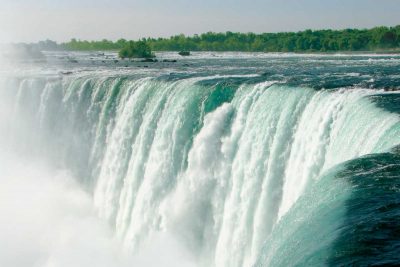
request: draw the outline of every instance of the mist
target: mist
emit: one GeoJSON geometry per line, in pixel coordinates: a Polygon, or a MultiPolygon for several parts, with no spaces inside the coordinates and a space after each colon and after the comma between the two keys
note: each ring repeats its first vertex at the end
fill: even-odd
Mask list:
{"type": "Polygon", "coordinates": [[[11,266],[15,267],[36,266],[52,267],[89,266],[107,267],[112,266],[120,267],[129,266],[191,266],[191,260],[184,248],[168,234],[160,234],[149,239],[142,249],[136,253],[124,249],[121,243],[115,236],[113,231],[105,221],[99,219],[93,206],[91,196],[81,189],[71,174],[65,170],[58,170],[50,167],[44,162],[35,161],[21,162],[19,158],[1,153],[0,158],[0,179],[2,183],[0,190],[0,234],[1,238],[0,247],[0,266],[11,266]]]}
{"type": "Polygon", "coordinates": [[[53,170],[43,163],[33,162],[20,162],[13,157],[1,155],[0,174],[2,182],[0,190],[0,207],[2,211],[0,217],[0,234],[2,238],[0,245],[0,266],[116,266],[127,266],[132,264],[132,259],[120,252],[118,243],[113,237],[112,232],[105,223],[98,219],[92,207],[90,197],[84,192],[78,188],[73,179],[67,171],[53,170]]]}

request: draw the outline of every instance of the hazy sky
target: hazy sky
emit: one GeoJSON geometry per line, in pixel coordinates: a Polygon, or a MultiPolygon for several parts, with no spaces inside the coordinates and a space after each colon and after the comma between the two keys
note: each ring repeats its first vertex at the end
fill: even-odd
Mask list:
{"type": "Polygon", "coordinates": [[[96,40],[105,38],[114,40],[119,38],[134,39],[142,37],[164,37],[180,33],[189,34],[200,33],[211,31],[270,32],[328,28],[371,27],[378,25],[394,26],[400,23],[400,0],[195,0],[44,0],[0,0],[0,42],[38,41],[48,38],[58,41],[64,41],[73,38],[96,40]]]}

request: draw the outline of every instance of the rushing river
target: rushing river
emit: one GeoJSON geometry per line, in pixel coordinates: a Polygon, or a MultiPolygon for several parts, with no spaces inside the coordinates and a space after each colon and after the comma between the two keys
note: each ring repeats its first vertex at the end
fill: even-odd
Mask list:
{"type": "Polygon", "coordinates": [[[158,62],[141,62],[117,59],[114,53],[84,53],[48,52],[45,59],[38,62],[27,60],[3,63],[0,69],[0,165],[1,169],[0,266],[228,266],[359,266],[400,264],[400,147],[400,93],[400,55],[345,54],[323,55],[224,53],[197,53],[184,58],[172,53],[157,53],[158,62]]]}

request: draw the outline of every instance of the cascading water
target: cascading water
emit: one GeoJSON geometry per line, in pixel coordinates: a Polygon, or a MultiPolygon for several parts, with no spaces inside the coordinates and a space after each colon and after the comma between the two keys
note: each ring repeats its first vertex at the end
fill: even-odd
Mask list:
{"type": "Polygon", "coordinates": [[[354,194],[351,181],[336,177],[352,176],[345,172],[347,161],[361,160],[367,154],[392,153],[391,149],[400,143],[400,117],[378,107],[373,98],[386,93],[378,89],[340,88],[329,90],[314,90],[305,85],[296,85],[278,79],[258,80],[261,76],[251,74],[191,75],[169,79],[162,76],[143,75],[138,77],[125,74],[105,74],[101,72],[58,77],[3,78],[2,83],[2,99],[12,104],[4,117],[12,118],[9,140],[18,139],[18,149],[23,150],[27,143],[37,143],[41,149],[37,154],[52,158],[53,164],[71,170],[85,189],[93,195],[94,206],[100,217],[109,223],[128,251],[137,252],[160,233],[167,233],[188,249],[196,264],[204,266],[282,266],[319,264],[329,264],[331,245],[337,240],[345,218],[345,204],[354,194]],[[324,209],[333,212],[323,219],[324,209]],[[28,135],[20,130],[30,131],[28,135]],[[18,120],[25,125],[17,125],[18,120]]]}

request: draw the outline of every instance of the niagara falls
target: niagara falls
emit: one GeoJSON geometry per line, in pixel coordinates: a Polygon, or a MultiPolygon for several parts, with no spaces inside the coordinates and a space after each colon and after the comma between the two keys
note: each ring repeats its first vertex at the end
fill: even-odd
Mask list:
{"type": "Polygon", "coordinates": [[[400,266],[400,28],[398,18],[400,7],[392,0],[377,1],[350,1],[342,6],[335,0],[327,7],[310,0],[304,1],[304,6],[274,1],[256,1],[251,5],[241,1],[220,3],[185,1],[160,3],[141,1],[66,1],[35,3],[29,0],[17,2],[5,0],[0,17],[0,266],[9,267],[156,267],[275,267],[300,266],[400,266]],[[361,12],[353,16],[355,8],[361,12]]]}

